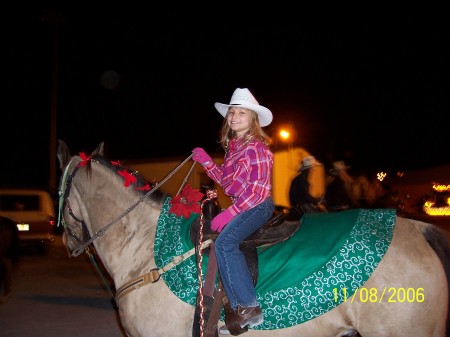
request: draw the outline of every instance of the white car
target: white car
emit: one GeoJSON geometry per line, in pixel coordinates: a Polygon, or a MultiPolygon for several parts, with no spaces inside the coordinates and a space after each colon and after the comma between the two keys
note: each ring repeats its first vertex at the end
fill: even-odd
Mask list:
{"type": "Polygon", "coordinates": [[[0,189],[0,216],[6,217],[14,221],[17,225],[19,232],[19,238],[22,245],[34,245],[41,251],[46,251],[50,243],[54,242],[55,236],[55,214],[53,202],[49,193],[45,190],[31,189],[0,189]]]}

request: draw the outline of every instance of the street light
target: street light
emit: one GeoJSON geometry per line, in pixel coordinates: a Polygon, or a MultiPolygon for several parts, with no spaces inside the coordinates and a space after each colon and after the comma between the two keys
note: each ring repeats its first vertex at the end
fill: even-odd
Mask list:
{"type": "Polygon", "coordinates": [[[280,129],[279,135],[283,141],[287,142],[287,146],[288,164],[289,173],[290,177],[291,175],[293,176],[292,170],[296,171],[293,167],[293,140],[292,127],[290,124],[289,127],[280,129]]]}
{"type": "Polygon", "coordinates": [[[274,129],[274,137],[276,153],[274,153],[274,162],[272,176],[273,197],[277,204],[288,206],[290,205],[289,196],[289,190],[292,179],[295,175],[297,169],[293,169],[293,156],[292,141],[294,133],[290,125],[281,125],[274,129]],[[285,143],[283,146],[277,147],[279,141],[285,143]]]}
{"type": "Polygon", "coordinates": [[[286,143],[287,141],[288,151],[293,151],[293,139],[292,128],[290,127],[288,128],[284,128],[280,130],[279,135],[286,143]]]}
{"type": "Polygon", "coordinates": [[[279,134],[282,139],[287,140],[289,138],[290,134],[290,132],[284,129],[282,129],[279,134]]]}

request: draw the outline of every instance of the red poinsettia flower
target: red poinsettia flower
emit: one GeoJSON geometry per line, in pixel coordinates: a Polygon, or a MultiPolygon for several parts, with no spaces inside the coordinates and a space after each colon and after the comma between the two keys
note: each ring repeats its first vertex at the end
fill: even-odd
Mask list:
{"type": "Polygon", "coordinates": [[[87,165],[90,160],[91,160],[91,156],[87,156],[85,153],[81,152],[80,151],[79,155],[82,160],[77,166],[77,167],[81,167],[87,165]]]}
{"type": "Polygon", "coordinates": [[[168,213],[174,213],[177,217],[182,216],[186,219],[190,217],[191,213],[196,213],[200,214],[201,210],[200,201],[203,197],[205,195],[196,189],[193,189],[187,184],[183,189],[181,193],[174,197],[170,201],[171,206],[168,213]]]}
{"type": "Polygon", "coordinates": [[[118,174],[125,178],[124,186],[126,187],[130,186],[130,185],[135,183],[137,179],[134,175],[126,170],[122,170],[124,171],[118,171],[118,174]]]}

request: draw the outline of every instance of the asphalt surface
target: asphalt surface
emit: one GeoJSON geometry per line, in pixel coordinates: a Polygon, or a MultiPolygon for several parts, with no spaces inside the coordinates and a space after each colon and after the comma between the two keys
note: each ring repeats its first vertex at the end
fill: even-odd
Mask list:
{"type": "Polygon", "coordinates": [[[15,272],[13,290],[8,300],[0,305],[0,337],[59,337],[63,336],[78,337],[124,337],[116,311],[112,303],[111,297],[101,281],[85,253],[77,257],[69,257],[59,235],[51,246],[47,255],[42,255],[29,251],[21,255],[20,263],[15,272]]]}

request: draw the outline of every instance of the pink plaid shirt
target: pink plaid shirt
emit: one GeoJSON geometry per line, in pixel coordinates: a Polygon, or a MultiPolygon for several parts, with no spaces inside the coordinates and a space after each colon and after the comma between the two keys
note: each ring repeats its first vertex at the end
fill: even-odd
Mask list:
{"type": "Polygon", "coordinates": [[[220,166],[216,164],[206,168],[207,175],[223,188],[224,194],[230,197],[233,203],[229,208],[230,212],[234,215],[241,213],[250,209],[264,201],[271,193],[271,175],[273,163],[273,154],[264,143],[259,140],[253,139],[246,142],[242,139],[234,140],[230,140],[230,147],[228,152],[224,158],[224,163],[220,166]]]}

